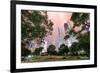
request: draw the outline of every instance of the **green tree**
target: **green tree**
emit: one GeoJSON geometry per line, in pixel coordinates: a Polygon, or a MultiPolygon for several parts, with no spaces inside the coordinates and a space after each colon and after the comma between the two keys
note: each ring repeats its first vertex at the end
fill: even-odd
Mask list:
{"type": "Polygon", "coordinates": [[[33,10],[35,11],[31,10],[22,10],[21,13],[22,13],[21,18],[21,24],[22,28],[21,26],[22,30],[21,28],[22,36],[22,40],[25,38],[30,38],[34,39],[37,38],[41,38],[42,39],[45,35],[46,37],[46,34],[51,32],[53,29],[52,25],[53,27],[53,22],[50,20],[48,20],[47,12],[45,11],[37,11],[33,10]]]}
{"type": "Polygon", "coordinates": [[[57,53],[55,49],[56,49],[55,45],[49,45],[49,47],[47,49],[47,53],[50,55],[56,55],[57,53]]]}
{"type": "Polygon", "coordinates": [[[62,55],[67,55],[69,51],[69,48],[64,44],[62,44],[59,49],[59,54],[62,55]]]}
{"type": "Polygon", "coordinates": [[[87,56],[89,57],[90,55],[90,33],[89,32],[82,35],[79,36],[79,42],[80,44],[79,43],[80,48],[81,48],[85,51],[87,56]]]}
{"type": "Polygon", "coordinates": [[[36,48],[34,52],[35,55],[40,55],[40,53],[43,49],[43,47],[38,47],[40,48],[36,48]]]}
{"type": "Polygon", "coordinates": [[[31,55],[31,51],[24,47],[25,44],[23,43],[21,47],[21,52],[22,50],[21,55],[22,56],[24,57],[29,55],[30,53],[31,55]]]}
{"type": "Polygon", "coordinates": [[[26,48],[23,48],[21,49],[22,51],[21,55],[24,56],[24,57],[29,55],[30,53],[31,55],[31,51],[26,48]]]}
{"type": "Polygon", "coordinates": [[[89,19],[90,14],[88,13],[73,13],[71,19],[74,23],[74,27],[83,25],[81,31],[77,32],[76,35],[77,35],[79,40],[78,47],[80,47],[80,49],[84,49],[88,57],[90,53],[90,33],[89,29],[90,25],[90,19],[89,21],[90,17],[89,19]],[[82,34],[83,31],[88,31],[86,33],[82,34]]]}
{"type": "Polygon", "coordinates": [[[25,48],[25,43],[22,43],[21,50],[21,61],[25,61],[26,60],[25,56],[26,57],[31,54],[31,51],[27,48],[25,48]]]}
{"type": "Polygon", "coordinates": [[[77,43],[73,43],[71,47],[70,46],[71,52],[72,54],[76,54],[77,56],[77,51],[82,50],[80,49],[84,49],[86,51],[87,55],[88,56],[89,56],[90,50],[90,35],[89,37],[90,33],[89,34],[90,30],[89,32],[90,23],[90,19],[89,21],[90,17],[90,14],[88,13],[72,13],[72,15],[71,19],[74,23],[74,25],[72,29],[70,29],[69,33],[68,31],[64,38],[66,40],[71,36],[69,35],[73,35],[72,34],[77,37],[77,39],[80,41],[77,43]],[[79,27],[77,26],[82,26],[82,28],[79,32],[75,32],[74,29],[75,27],[79,27]],[[86,31],[86,33],[82,34],[82,32],[83,32],[86,31]]]}
{"type": "Polygon", "coordinates": [[[73,43],[71,47],[70,48],[71,55],[78,55],[78,51],[82,48],[79,47],[79,43],[73,43]]]}
{"type": "Polygon", "coordinates": [[[29,45],[29,41],[31,41],[37,39],[38,39],[38,44],[41,44],[41,42],[45,36],[49,33],[52,33],[53,28],[52,25],[53,27],[53,22],[52,21],[48,19],[47,11],[43,11],[29,10],[21,10],[21,44],[25,43],[23,44],[25,44],[24,47],[25,49],[26,45],[29,45]]]}
{"type": "MultiPolygon", "coordinates": [[[[72,29],[70,29],[70,31],[66,34],[68,37],[68,33],[70,36],[72,34],[77,35],[81,33],[83,31],[87,29],[88,31],[89,29],[90,23],[89,19],[91,18],[89,16],[91,15],[88,13],[72,13],[71,20],[72,21],[74,22],[74,25],[72,29]],[[77,26],[82,26],[82,28],[79,32],[75,32],[74,29],[75,27],[79,27],[77,26]]],[[[66,35],[65,38],[66,40],[66,35]]]]}
{"type": "Polygon", "coordinates": [[[89,13],[73,13],[71,19],[75,24],[75,26],[78,26],[86,24],[86,23],[89,18],[89,13]]]}

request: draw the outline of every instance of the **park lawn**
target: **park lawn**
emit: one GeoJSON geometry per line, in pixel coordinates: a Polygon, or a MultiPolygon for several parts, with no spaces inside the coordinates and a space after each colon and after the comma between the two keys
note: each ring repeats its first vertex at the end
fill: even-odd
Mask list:
{"type": "Polygon", "coordinates": [[[31,62],[30,60],[22,62],[23,63],[30,63],[39,62],[43,62],[56,61],[63,61],[76,60],[86,60],[90,58],[85,57],[81,58],[81,56],[57,56],[53,55],[51,56],[33,56],[31,62]]]}

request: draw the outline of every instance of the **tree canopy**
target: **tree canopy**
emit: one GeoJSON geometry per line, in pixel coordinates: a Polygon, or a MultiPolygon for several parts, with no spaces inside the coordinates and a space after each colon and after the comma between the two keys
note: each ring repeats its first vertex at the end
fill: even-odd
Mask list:
{"type": "MultiPolygon", "coordinates": [[[[40,44],[45,36],[49,35],[47,34],[50,33],[51,34],[53,29],[52,25],[53,27],[53,22],[52,21],[48,19],[47,11],[43,11],[29,10],[21,10],[21,44],[29,44],[29,42],[33,40],[38,39],[38,44],[40,44]]],[[[27,46],[25,45],[22,47],[24,48],[27,46]]]]}
{"type": "Polygon", "coordinates": [[[49,48],[48,46],[47,51],[49,55],[55,55],[56,53],[56,49],[55,45],[49,45],[49,48]]]}
{"type": "Polygon", "coordinates": [[[52,25],[53,27],[53,22],[50,20],[48,20],[47,12],[46,11],[42,11],[28,10],[22,10],[21,13],[21,28],[22,36],[22,40],[26,38],[30,38],[33,39],[38,38],[42,39],[45,35],[46,37],[46,34],[51,32],[53,29],[52,25]]]}

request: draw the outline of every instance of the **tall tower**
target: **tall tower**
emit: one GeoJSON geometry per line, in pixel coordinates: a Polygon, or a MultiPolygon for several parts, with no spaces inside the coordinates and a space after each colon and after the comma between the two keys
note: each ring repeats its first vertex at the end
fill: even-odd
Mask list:
{"type": "Polygon", "coordinates": [[[68,28],[68,24],[66,23],[64,23],[64,28],[65,32],[66,32],[68,28]]]}
{"type": "Polygon", "coordinates": [[[58,26],[58,37],[57,41],[58,39],[57,45],[58,43],[58,47],[61,47],[59,46],[63,43],[63,39],[64,37],[62,28],[59,28],[58,26]]]}

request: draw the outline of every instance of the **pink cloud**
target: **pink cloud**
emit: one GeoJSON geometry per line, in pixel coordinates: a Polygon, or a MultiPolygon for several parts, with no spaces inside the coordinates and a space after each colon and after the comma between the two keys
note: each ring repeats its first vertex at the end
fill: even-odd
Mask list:
{"type": "MultiPolygon", "coordinates": [[[[58,34],[59,35],[58,29],[60,29],[62,37],[62,39],[65,35],[64,27],[64,23],[69,23],[67,24],[71,26],[69,27],[73,27],[73,23],[74,24],[71,20],[70,22],[70,19],[72,15],[72,13],[68,12],[48,12],[47,15],[48,13],[48,18],[54,23],[53,28],[53,32],[51,38],[49,38],[49,43],[51,39],[52,44],[55,44],[57,41],[58,36],[59,38],[58,34]]],[[[50,36],[49,35],[49,37],[50,37],[50,36]]]]}

